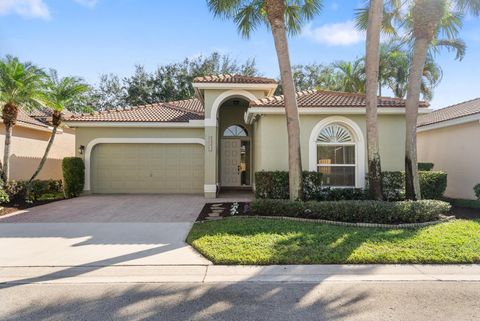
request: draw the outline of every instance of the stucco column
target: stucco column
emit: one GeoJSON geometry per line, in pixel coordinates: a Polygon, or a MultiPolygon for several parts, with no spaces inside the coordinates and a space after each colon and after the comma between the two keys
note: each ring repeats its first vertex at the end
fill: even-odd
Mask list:
{"type": "Polygon", "coordinates": [[[205,162],[204,181],[205,179],[204,192],[205,198],[216,198],[216,194],[218,178],[218,161],[217,126],[205,126],[205,162]]]}

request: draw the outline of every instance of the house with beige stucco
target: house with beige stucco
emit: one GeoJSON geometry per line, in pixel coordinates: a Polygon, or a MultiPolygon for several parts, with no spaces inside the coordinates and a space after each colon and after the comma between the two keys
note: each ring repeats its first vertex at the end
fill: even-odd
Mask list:
{"type": "MultiPolygon", "coordinates": [[[[192,99],[125,108],[72,116],[67,121],[68,126],[75,129],[77,155],[85,160],[85,193],[202,193],[208,198],[215,198],[221,190],[235,188],[255,189],[254,173],[258,171],[288,170],[287,133],[283,96],[274,96],[277,85],[276,80],[260,77],[249,77],[238,75],[215,75],[196,78],[193,83],[196,97],[192,99]]],[[[301,130],[302,167],[306,170],[322,172],[324,186],[341,186],[364,187],[366,172],[366,148],[365,95],[318,90],[297,92],[301,130]]],[[[394,171],[403,169],[405,129],[405,100],[395,98],[379,97],[378,104],[381,155],[383,170],[394,171]]],[[[420,113],[428,112],[427,104],[421,102],[420,113]]]]}
{"type": "MultiPolygon", "coordinates": [[[[48,125],[51,118],[51,112],[41,109],[28,112],[20,108],[17,120],[17,122],[12,131],[9,171],[11,180],[25,180],[30,178],[37,168],[44,153],[52,132],[52,127],[48,125]]],[[[62,128],[58,130],[47,160],[44,166],[39,174],[38,179],[63,179],[61,164],[64,157],[75,156],[75,137],[74,130],[70,128],[62,128]]],[[[5,127],[2,122],[0,125],[0,159],[3,159],[5,136],[5,127]]]]}
{"type": "Polygon", "coordinates": [[[472,100],[436,110],[429,114],[420,116],[418,120],[417,132],[418,160],[422,162],[429,162],[434,163],[434,169],[443,171],[448,174],[448,181],[445,196],[452,198],[469,199],[476,199],[472,188],[480,182],[480,98],[472,100]]]}

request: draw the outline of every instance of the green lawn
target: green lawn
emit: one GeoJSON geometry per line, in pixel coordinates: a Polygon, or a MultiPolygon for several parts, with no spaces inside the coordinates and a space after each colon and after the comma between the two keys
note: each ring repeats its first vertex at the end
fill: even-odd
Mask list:
{"type": "Polygon", "coordinates": [[[216,264],[312,264],[345,263],[480,263],[480,221],[457,220],[414,230],[402,229],[391,230],[334,226],[307,222],[299,222],[282,220],[255,219],[226,219],[195,224],[187,238],[187,242],[216,264]]]}

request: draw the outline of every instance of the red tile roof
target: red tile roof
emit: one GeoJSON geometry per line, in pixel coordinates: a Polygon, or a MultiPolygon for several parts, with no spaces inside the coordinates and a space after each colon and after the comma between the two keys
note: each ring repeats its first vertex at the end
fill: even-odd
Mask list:
{"type": "MultiPolygon", "coordinates": [[[[296,97],[297,97],[298,107],[304,108],[315,107],[365,107],[366,103],[365,96],[364,94],[340,92],[321,90],[307,90],[305,91],[297,92],[296,97]]],[[[250,103],[250,107],[284,107],[284,95],[279,96],[273,96],[257,100],[250,103]]],[[[405,107],[405,100],[403,99],[386,97],[378,97],[378,107],[405,107]]],[[[424,102],[420,102],[420,107],[428,107],[428,103],[424,102]]]]}
{"type": "Polygon", "coordinates": [[[455,119],[476,114],[480,114],[480,97],[475,99],[471,100],[457,104],[433,111],[431,113],[419,116],[417,126],[420,127],[455,119]]]}
{"type": "MultiPolygon", "coordinates": [[[[30,117],[28,113],[20,107],[18,111],[17,121],[17,125],[19,126],[43,130],[48,130],[48,126],[32,117],[30,117]]],[[[3,118],[1,117],[0,117],[1,120],[3,118]]]]}
{"type": "Polygon", "coordinates": [[[270,78],[260,77],[247,76],[235,74],[234,75],[230,74],[220,74],[218,75],[211,75],[196,77],[193,82],[196,83],[228,83],[251,84],[277,84],[276,80],[270,78]]]}
{"type": "Polygon", "coordinates": [[[88,121],[111,122],[187,122],[190,120],[199,120],[204,119],[203,105],[197,98],[166,103],[158,103],[120,109],[115,109],[78,115],[73,115],[67,119],[69,121],[88,122],[88,121]]]}

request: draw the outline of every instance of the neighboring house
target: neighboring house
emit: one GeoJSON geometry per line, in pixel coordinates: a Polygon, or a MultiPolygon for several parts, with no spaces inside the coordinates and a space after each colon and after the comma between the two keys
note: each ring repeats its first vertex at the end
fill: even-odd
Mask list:
{"type": "Polygon", "coordinates": [[[429,114],[420,116],[418,120],[417,138],[418,142],[418,161],[423,162],[429,162],[434,163],[434,168],[445,172],[449,175],[445,195],[452,198],[475,199],[473,187],[480,182],[480,98],[468,101],[437,110],[429,114]]]}
{"type": "MultiPolygon", "coordinates": [[[[82,151],[86,166],[85,191],[95,193],[203,193],[208,198],[216,197],[218,190],[226,188],[254,188],[254,173],[263,170],[288,170],[287,132],[283,96],[272,96],[278,84],[273,79],[235,75],[218,75],[195,78],[193,85],[197,96],[193,99],[126,108],[73,116],[66,123],[76,130],[76,150],[82,151]]],[[[324,172],[323,185],[364,187],[366,172],[366,149],[365,96],[361,94],[342,93],[327,91],[305,91],[297,93],[301,126],[302,165],[305,170],[324,172]]],[[[381,97],[379,101],[379,123],[383,170],[391,171],[402,170],[404,166],[405,100],[381,97]]],[[[421,113],[428,112],[428,108],[420,108],[421,113]]],[[[428,107],[423,102],[420,107],[428,107]]]]}
{"type": "MultiPolygon", "coordinates": [[[[17,122],[13,129],[11,144],[9,173],[12,180],[22,180],[29,179],[37,168],[40,161],[44,153],[49,139],[51,135],[51,127],[49,127],[48,122],[50,115],[48,111],[40,110],[32,111],[31,115],[27,114],[24,110],[20,109],[17,122]]],[[[69,128],[62,128],[57,134],[47,160],[37,179],[62,179],[61,161],[65,157],[75,155],[75,139],[74,130],[69,128]]],[[[5,128],[2,122],[0,128],[0,160],[3,160],[5,133],[5,128]]]]}

